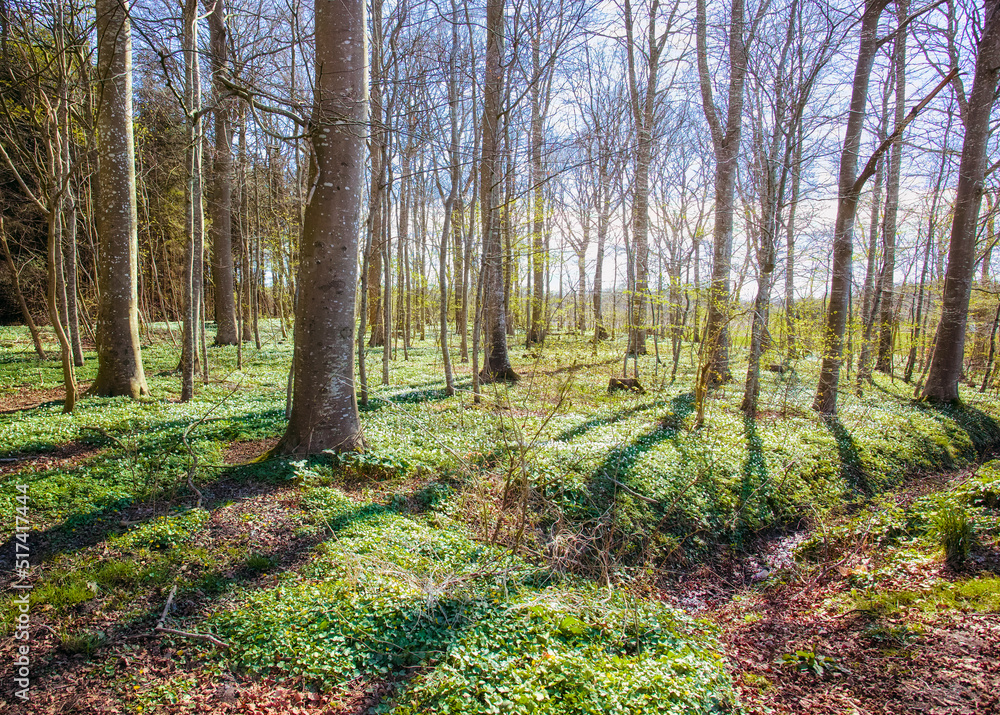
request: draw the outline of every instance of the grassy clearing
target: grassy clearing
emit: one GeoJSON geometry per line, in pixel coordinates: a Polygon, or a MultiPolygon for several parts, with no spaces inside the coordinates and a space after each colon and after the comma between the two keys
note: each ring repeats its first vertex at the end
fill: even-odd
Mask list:
{"type": "Polygon", "coordinates": [[[455,713],[632,713],[656,706],[660,712],[728,712],[734,703],[718,646],[707,624],[695,622],[666,605],[634,597],[619,589],[598,589],[578,579],[560,579],[501,550],[470,539],[463,527],[440,514],[436,520],[411,516],[369,503],[356,504],[333,486],[308,487],[304,501],[319,523],[330,525],[336,537],[320,545],[315,561],[274,588],[237,595],[234,608],[216,613],[207,623],[231,644],[229,663],[239,670],[264,676],[276,673],[322,688],[336,688],[356,678],[379,676],[402,682],[394,713],[448,712],[455,713]]]}
{"type": "MultiPolygon", "coordinates": [[[[459,365],[459,396],[445,397],[436,348],[423,342],[392,364],[390,386],[376,388],[362,415],[367,452],[308,462],[280,460],[240,467],[223,464],[226,444],[275,438],[282,432],[289,345],[273,332],[261,351],[247,350],[243,371],[235,371],[235,348],[211,349],[212,380],[189,404],[178,404],[177,350],[161,340],[143,348],[152,397],[141,401],[83,398],[74,414],[62,415],[58,401],[0,415],[0,456],[24,458],[24,467],[0,477],[0,530],[11,537],[17,483],[28,483],[35,538],[47,554],[31,599],[57,637],[47,658],[53,669],[70,653],[98,668],[115,639],[150,628],[174,584],[185,609],[170,616],[185,628],[212,632],[232,645],[226,655],[187,645],[201,673],[233,673],[335,691],[352,682],[382,680],[394,684],[384,712],[637,712],[659,702],[663,712],[725,712],[735,702],[718,642],[710,629],[648,596],[661,563],[701,557],[720,543],[741,544],[764,531],[806,519],[822,525],[837,512],[913,475],[967,465],[1000,438],[1000,404],[977,395],[960,411],[913,405],[909,386],[880,378],[864,398],[844,395],[839,420],[822,421],[809,410],[817,365],[804,358],[789,373],[765,375],[760,417],[746,421],[737,409],[740,393],[732,384],[711,397],[706,426],[694,430],[691,365],[684,362],[673,385],[650,356],[640,361],[646,395],[608,395],[607,379],[618,372],[621,346],[553,335],[543,350],[513,355],[523,380],[515,386],[491,388],[482,405],[472,404],[466,365],[459,365]],[[100,449],[82,461],[35,468],[30,457],[79,440],[100,449]],[[188,438],[200,464],[194,482],[207,498],[200,509],[186,483],[191,458],[180,437],[198,419],[188,438]]],[[[59,386],[58,363],[33,361],[24,330],[0,327],[0,382],[10,395],[59,386]]],[[[934,538],[941,521],[929,507],[918,512],[885,510],[864,538],[934,538]]],[[[107,685],[128,707],[163,708],[194,687],[188,680],[149,683],[140,697],[123,677],[108,676],[107,685]]],[[[974,511],[996,499],[997,484],[986,473],[962,503],[979,530],[987,515],[974,511]]],[[[861,532],[852,527],[811,544],[815,552],[843,548],[861,532]]],[[[92,354],[78,376],[85,383],[96,369],[92,354]]],[[[0,602],[7,629],[12,609],[0,602]]]]}

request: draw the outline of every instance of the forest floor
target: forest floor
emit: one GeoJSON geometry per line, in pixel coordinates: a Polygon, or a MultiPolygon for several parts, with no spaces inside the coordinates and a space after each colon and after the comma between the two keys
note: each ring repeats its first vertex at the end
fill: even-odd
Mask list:
{"type": "MultiPolygon", "coordinates": [[[[880,378],[865,398],[845,394],[839,421],[823,422],[808,411],[813,365],[805,358],[790,375],[767,375],[758,420],[746,422],[738,412],[738,385],[714,394],[703,429],[692,428],[690,348],[673,384],[651,358],[640,363],[646,395],[607,395],[607,378],[617,374],[620,346],[557,336],[542,350],[514,354],[523,381],[474,404],[459,365],[459,397],[444,397],[435,350],[426,342],[393,362],[389,386],[377,388],[363,414],[367,453],[331,460],[252,462],[281,435],[289,344],[272,325],[269,339],[236,370],[234,349],[212,349],[212,378],[191,404],[178,404],[175,349],[161,339],[143,347],[153,398],[139,402],[83,398],[75,415],[61,415],[58,363],[33,360],[25,331],[0,327],[0,611],[3,696],[17,713],[138,713],[591,712],[730,712],[736,703],[749,713],[971,713],[1000,712],[1000,556],[997,527],[1000,463],[984,463],[1000,444],[1000,406],[995,397],[975,395],[960,412],[913,405],[906,384],[880,378]],[[26,707],[13,697],[17,485],[29,489],[31,701],[26,707]],[[972,531],[970,553],[961,565],[946,565],[941,546],[943,516],[959,514],[972,531]],[[196,493],[187,486],[193,454],[197,454],[196,493]]],[[[79,379],[92,378],[92,354],[79,379]]]]}

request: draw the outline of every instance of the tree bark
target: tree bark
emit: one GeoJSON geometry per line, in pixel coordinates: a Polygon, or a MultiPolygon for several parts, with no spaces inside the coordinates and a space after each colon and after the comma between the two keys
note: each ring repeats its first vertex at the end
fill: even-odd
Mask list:
{"type": "Polygon", "coordinates": [[[367,319],[371,332],[368,347],[383,346],[386,340],[382,301],[383,245],[383,196],[386,180],[386,141],[385,114],[383,105],[382,16],[382,0],[372,0],[372,35],[370,39],[371,67],[369,109],[373,121],[370,139],[371,171],[371,182],[369,192],[368,239],[366,243],[368,247],[367,303],[368,311],[367,319]]]}
{"type": "Polygon", "coordinates": [[[838,207],[833,236],[833,261],[827,307],[822,366],[813,408],[824,414],[835,414],[839,379],[851,286],[851,266],[853,251],[853,229],[857,211],[860,187],[856,187],[858,158],[872,66],[877,50],[877,31],[879,19],[889,0],[867,0],[862,18],[860,40],[839,175],[838,207]]]}
{"type": "Polygon", "coordinates": [[[531,164],[532,196],[532,249],[531,256],[533,291],[531,305],[530,323],[526,339],[527,346],[543,343],[545,319],[543,308],[545,296],[545,266],[548,257],[544,249],[543,238],[543,227],[545,215],[543,183],[544,179],[542,158],[543,154],[543,117],[540,78],[540,57],[541,27],[532,28],[532,69],[534,80],[531,89],[531,164]]]}
{"type": "Polygon", "coordinates": [[[973,84],[969,95],[965,124],[966,128],[953,213],[952,226],[940,321],[935,338],[935,346],[926,384],[921,394],[924,399],[942,402],[955,402],[959,400],[958,386],[961,375],[969,301],[974,274],[976,234],[986,166],[990,114],[993,106],[1000,68],[1000,0],[985,0],[983,32],[979,40],[973,84]]]}
{"type": "Polygon", "coordinates": [[[719,385],[732,379],[729,362],[730,341],[728,325],[733,313],[730,291],[730,279],[732,256],[732,239],[737,161],[742,131],[742,113],[747,62],[747,50],[744,38],[744,22],[745,8],[743,0],[732,0],[729,32],[728,65],[729,81],[726,123],[723,127],[712,94],[712,80],[709,69],[706,31],[707,15],[705,0],[698,0],[696,30],[697,58],[703,110],[710,128],[716,161],[715,174],[715,220],[713,232],[713,258],[706,333],[708,353],[706,375],[710,385],[719,385]]]}
{"type": "Polygon", "coordinates": [[[658,92],[658,73],[661,55],[671,31],[678,4],[673,4],[665,30],[658,38],[656,32],[656,19],[659,8],[659,0],[652,0],[649,9],[647,28],[647,40],[643,49],[646,56],[646,85],[640,92],[636,68],[632,10],[629,0],[624,2],[629,98],[636,134],[636,149],[634,191],[631,216],[633,279],[631,302],[628,353],[634,356],[646,353],[646,300],[649,292],[648,279],[649,170],[652,157],[654,113],[658,92]]]}
{"type": "Polygon", "coordinates": [[[487,0],[486,19],[486,57],[483,90],[482,143],[480,171],[480,194],[482,231],[483,317],[487,350],[481,376],[482,381],[515,381],[520,378],[511,366],[507,349],[506,308],[504,285],[502,229],[499,208],[502,187],[499,169],[499,124],[501,117],[500,101],[503,89],[504,0],[487,0]]]}
{"type": "Polygon", "coordinates": [[[99,269],[100,296],[97,323],[98,372],[88,394],[106,396],[128,395],[135,398],[148,393],[140,351],[137,302],[137,217],[132,109],[132,62],[130,21],[124,0],[96,0],[96,22],[98,53],[97,69],[100,96],[98,120],[98,194],[96,202],[96,222],[100,248],[99,269]]]}
{"type": "Polygon", "coordinates": [[[326,450],[359,450],[363,445],[354,381],[354,338],[358,273],[358,239],[364,160],[363,126],[367,120],[365,1],[361,0],[315,0],[316,75],[310,133],[314,151],[313,183],[304,218],[298,280],[299,294],[296,306],[293,402],[287,430],[274,451],[280,454],[313,455],[326,450]]]}
{"type": "Polygon", "coordinates": [[[185,285],[185,308],[181,362],[181,402],[189,401],[194,395],[194,381],[198,360],[198,329],[201,313],[203,266],[203,238],[204,218],[202,200],[201,148],[202,144],[200,104],[200,78],[198,52],[198,0],[186,0],[184,10],[185,108],[187,130],[185,206],[186,212],[185,225],[187,238],[184,279],[185,285]]]}
{"type": "Polygon", "coordinates": [[[214,0],[213,10],[208,17],[212,58],[213,83],[216,96],[214,115],[215,148],[213,182],[210,207],[212,222],[212,273],[215,290],[214,311],[217,328],[215,345],[235,345],[238,341],[236,318],[232,237],[232,200],[233,166],[232,147],[233,135],[229,101],[222,98],[226,91],[224,84],[229,72],[224,0],[214,0]]]}
{"type": "MultiPolygon", "coordinates": [[[[883,266],[879,281],[881,287],[879,301],[880,307],[877,357],[875,369],[886,374],[892,374],[894,307],[894,280],[897,224],[902,156],[902,142],[898,141],[893,144],[888,162],[885,213],[882,232],[883,248],[883,266]]],[[[905,75],[907,30],[899,30],[895,43],[894,64],[895,98],[894,121],[897,126],[903,121],[905,115],[906,79],[905,75]]],[[[901,27],[908,15],[909,0],[896,0],[897,23],[901,27]]]]}

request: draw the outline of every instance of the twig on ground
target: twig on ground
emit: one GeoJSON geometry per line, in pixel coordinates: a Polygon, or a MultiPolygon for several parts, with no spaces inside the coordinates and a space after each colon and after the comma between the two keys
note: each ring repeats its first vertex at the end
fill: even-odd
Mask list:
{"type": "Polygon", "coordinates": [[[168,612],[176,593],[177,585],[175,584],[172,588],[156,626],[156,630],[159,630],[163,625],[167,616],[168,612]]]}
{"type": "Polygon", "coordinates": [[[176,583],[172,588],[158,622],[154,630],[156,633],[166,633],[200,640],[204,640],[224,649],[228,649],[230,645],[210,634],[203,634],[185,631],[163,626],[177,590],[176,583]]]}
{"type": "Polygon", "coordinates": [[[184,631],[176,629],[163,627],[157,627],[156,631],[200,640],[204,640],[224,649],[229,649],[230,645],[210,634],[202,634],[184,631]]]}

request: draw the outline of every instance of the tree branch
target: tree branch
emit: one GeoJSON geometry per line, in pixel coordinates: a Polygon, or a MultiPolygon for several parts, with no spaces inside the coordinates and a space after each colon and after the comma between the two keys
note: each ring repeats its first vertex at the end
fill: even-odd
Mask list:
{"type": "Polygon", "coordinates": [[[957,67],[950,71],[929,94],[914,107],[910,111],[902,121],[897,125],[892,133],[882,142],[869,159],[860,175],[852,186],[852,192],[858,195],[868,179],[875,173],[879,159],[902,134],[908,124],[912,122],[921,111],[958,75],[959,71],[957,67]]]}

